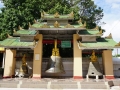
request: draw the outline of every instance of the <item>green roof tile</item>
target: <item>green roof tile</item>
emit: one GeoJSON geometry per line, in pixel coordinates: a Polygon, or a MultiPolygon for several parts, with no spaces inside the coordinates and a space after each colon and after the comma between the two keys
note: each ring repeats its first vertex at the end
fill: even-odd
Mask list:
{"type": "Polygon", "coordinates": [[[18,31],[13,34],[16,35],[34,35],[38,32],[37,31],[33,30],[18,30],[18,31]]]}
{"type": "Polygon", "coordinates": [[[87,43],[89,42],[83,43],[82,44],[81,42],[82,46],[80,46],[80,41],[79,43],[79,47],[83,49],[107,49],[112,48],[110,49],[114,48],[117,43],[112,39],[99,38],[98,40],[97,38],[97,42],[93,42],[89,43],[91,42],[87,43]]]}
{"type": "MultiPolygon", "coordinates": [[[[37,22],[38,23],[33,24],[31,28],[33,27],[36,28],[40,28],[43,29],[40,27],[44,25],[44,23],[41,23],[37,22]]],[[[76,24],[70,24],[75,27],[73,28],[77,28],[75,29],[82,27],[82,25],[76,24]]],[[[65,24],[64,26],[62,25],[60,25],[60,28],[65,28],[65,24]]],[[[50,25],[49,24],[50,28],[54,28],[54,25],[50,25]]],[[[58,23],[59,23],[59,22],[58,21],[58,23]]]]}
{"type": "Polygon", "coordinates": [[[17,48],[34,48],[33,42],[20,42],[20,37],[11,37],[13,38],[8,38],[2,41],[1,42],[1,46],[4,47],[15,48],[19,47],[17,48]]]}
{"type": "Polygon", "coordinates": [[[81,30],[77,33],[80,35],[94,35],[100,32],[99,31],[99,30],[81,30]]]}

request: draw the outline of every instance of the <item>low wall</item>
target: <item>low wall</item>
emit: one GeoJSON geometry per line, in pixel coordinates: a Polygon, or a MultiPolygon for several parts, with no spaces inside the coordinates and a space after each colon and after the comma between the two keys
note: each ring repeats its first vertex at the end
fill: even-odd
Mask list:
{"type": "MultiPolygon", "coordinates": [[[[65,74],[51,74],[45,73],[46,68],[48,63],[49,58],[43,58],[42,65],[42,75],[43,77],[52,76],[50,77],[55,76],[59,76],[72,77],[73,75],[73,58],[62,58],[63,66],[64,66],[65,74]]],[[[114,63],[113,68],[114,72],[114,76],[119,77],[120,75],[120,58],[113,57],[113,65],[114,63]]],[[[86,76],[87,72],[88,72],[89,62],[90,61],[89,58],[83,58],[83,62],[82,66],[83,70],[83,76],[86,76]]],[[[29,67],[33,68],[33,62],[32,58],[28,58],[27,61],[27,65],[28,63],[29,67]]],[[[16,62],[16,69],[19,69],[21,64],[21,59],[17,59],[16,62]]],[[[98,58],[99,63],[102,71],[103,73],[103,69],[102,58],[98,58]]],[[[30,73],[32,73],[30,69],[29,72],[30,73]]],[[[78,68],[79,70],[79,67],[78,68]]]]}

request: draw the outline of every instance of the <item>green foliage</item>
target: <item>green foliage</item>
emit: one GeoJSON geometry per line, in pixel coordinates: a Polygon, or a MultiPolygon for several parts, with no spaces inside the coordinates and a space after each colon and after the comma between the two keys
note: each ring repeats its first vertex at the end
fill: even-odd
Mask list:
{"type": "MultiPolygon", "coordinates": [[[[79,7],[79,13],[80,17],[84,22],[85,20],[87,24],[87,28],[94,28],[96,25],[97,24],[99,23],[103,16],[103,9],[100,8],[102,7],[97,7],[94,3],[94,1],[90,0],[77,0],[73,3],[71,3],[71,5],[72,7],[77,6],[79,7]]],[[[72,2],[75,0],[70,0],[72,2]]]]}
{"type": "Polygon", "coordinates": [[[60,13],[58,14],[67,14],[71,12],[72,11],[74,11],[75,18],[74,21],[76,21],[80,18],[84,21],[88,22],[87,23],[87,28],[92,28],[96,26],[96,22],[97,24],[103,16],[103,10],[95,5],[93,1],[89,0],[3,0],[4,5],[5,7],[1,9],[2,13],[0,13],[0,35],[0,40],[4,39],[7,36],[4,34],[8,33],[12,34],[14,28],[17,29],[19,25],[23,27],[21,28],[28,28],[28,22],[31,22],[32,25],[34,19],[39,20],[40,18],[40,12],[43,11],[47,12],[51,14],[54,14],[56,11],[60,13]]]}

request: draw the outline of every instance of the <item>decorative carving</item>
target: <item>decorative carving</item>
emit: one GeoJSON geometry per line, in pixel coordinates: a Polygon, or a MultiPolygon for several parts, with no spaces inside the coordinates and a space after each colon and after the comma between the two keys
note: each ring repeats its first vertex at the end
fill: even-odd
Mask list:
{"type": "Polygon", "coordinates": [[[21,28],[19,24],[18,29],[19,30],[23,30],[22,27],[21,28]]]}
{"type": "Polygon", "coordinates": [[[22,65],[20,67],[19,73],[20,75],[18,76],[25,76],[23,75],[27,74],[27,69],[26,58],[25,60],[26,56],[25,53],[22,58],[22,65]]]}
{"type": "Polygon", "coordinates": [[[59,28],[60,24],[56,21],[54,24],[55,29],[56,28],[59,28]]]}
{"type": "Polygon", "coordinates": [[[111,39],[112,39],[112,34],[111,33],[106,37],[104,38],[111,39]]]}
{"type": "Polygon", "coordinates": [[[15,29],[12,31],[15,33],[17,33],[15,29]]]}
{"type": "Polygon", "coordinates": [[[40,27],[41,28],[50,28],[50,26],[46,24],[45,24],[40,27]]]}
{"type": "Polygon", "coordinates": [[[58,47],[57,49],[57,39],[55,39],[54,44],[54,48],[52,50],[52,56],[60,56],[59,49],[58,47]]]}
{"type": "Polygon", "coordinates": [[[82,25],[82,22],[81,17],[77,22],[81,25],[82,25]]]}
{"type": "Polygon", "coordinates": [[[73,28],[75,27],[69,24],[68,24],[64,27],[67,28],[73,28]]]}
{"type": "Polygon", "coordinates": [[[55,18],[59,18],[60,16],[58,12],[57,11],[54,15],[55,18]]]}
{"type": "Polygon", "coordinates": [[[116,46],[120,46],[120,42],[115,45],[116,46]]]}
{"type": "Polygon", "coordinates": [[[31,23],[29,21],[28,25],[29,23],[29,28],[32,27],[31,23]]]}
{"type": "Polygon", "coordinates": [[[82,47],[87,47],[85,46],[80,42],[79,41],[79,46],[82,47]]]}
{"type": "Polygon", "coordinates": [[[94,29],[93,27],[93,30],[99,30],[99,27],[97,25],[94,29]]]}
{"type": "Polygon", "coordinates": [[[70,18],[74,18],[74,12],[72,11],[69,15],[70,18]]]}
{"type": "Polygon", "coordinates": [[[41,18],[44,18],[44,14],[45,13],[41,12],[41,18]]]}
{"type": "Polygon", "coordinates": [[[33,44],[34,47],[36,45],[36,41],[34,39],[33,44]]]}
{"type": "Polygon", "coordinates": [[[97,33],[95,34],[102,34],[102,29],[97,33]]]}
{"type": "Polygon", "coordinates": [[[85,28],[86,26],[86,20],[83,25],[85,28]]]}
{"type": "Polygon", "coordinates": [[[8,38],[12,38],[12,36],[11,36],[7,33],[8,38]]]}
{"type": "Polygon", "coordinates": [[[47,14],[44,10],[43,13],[43,15],[46,15],[47,14]]]}
{"type": "Polygon", "coordinates": [[[91,62],[97,62],[97,56],[95,55],[95,51],[93,50],[91,57],[90,55],[91,62]]]}
{"type": "Polygon", "coordinates": [[[34,19],[34,21],[32,22],[36,23],[38,22],[34,19]]]}

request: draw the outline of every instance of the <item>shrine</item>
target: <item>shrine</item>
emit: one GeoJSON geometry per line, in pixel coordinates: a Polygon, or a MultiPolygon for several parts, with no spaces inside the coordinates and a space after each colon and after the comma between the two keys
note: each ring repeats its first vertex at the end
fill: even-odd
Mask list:
{"type": "Polygon", "coordinates": [[[85,78],[90,76],[94,76],[97,78],[100,76],[104,76],[109,79],[114,79],[113,65],[112,58],[112,51],[114,48],[118,48],[120,47],[120,43],[116,43],[112,38],[111,34],[105,37],[101,37],[103,34],[103,29],[99,30],[98,26],[94,27],[96,28],[90,29],[86,28],[86,22],[81,20],[82,19],[79,20],[75,23],[73,23],[74,17],[74,13],[72,10],[72,12],[66,15],[60,15],[58,11],[54,14],[48,14],[44,12],[41,13],[41,21],[34,20],[34,24],[29,23],[29,28],[28,30],[24,29],[19,26],[17,30],[13,30],[14,32],[12,37],[8,33],[8,38],[0,42],[0,47],[5,49],[3,53],[5,54],[4,57],[3,63],[4,71],[3,78],[8,78],[17,76],[20,77],[27,77],[38,78],[38,79],[46,77],[58,78],[63,77],[72,77],[75,79],[80,79],[85,78]]]}

